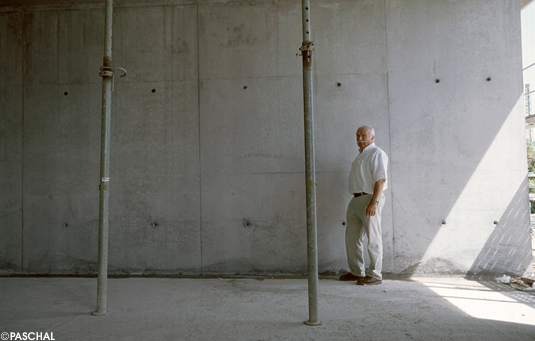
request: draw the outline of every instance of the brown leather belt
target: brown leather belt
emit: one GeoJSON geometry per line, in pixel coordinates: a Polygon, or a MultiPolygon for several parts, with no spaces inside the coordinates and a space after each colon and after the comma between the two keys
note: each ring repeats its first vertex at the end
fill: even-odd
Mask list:
{"type": "Polygon", "coordinates": [[[369,193],[362,192],[360,193],[356,193],[352,194],[355,196],[353,197],[359,197],[363,195],[367,195],[369,193]]]}

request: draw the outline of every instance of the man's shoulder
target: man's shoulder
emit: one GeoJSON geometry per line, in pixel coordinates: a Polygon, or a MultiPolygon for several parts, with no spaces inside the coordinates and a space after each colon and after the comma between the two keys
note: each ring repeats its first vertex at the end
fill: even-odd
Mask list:
{"type": "Polygon", "coordinates": [[[388,158],[389,159],[386,153],[382,149],[377,146],[373,146],[375,147],[370,151],[370,156],[372,159],[381,158],[387,162],[388,162],[388,158]]]}
{"type": "Polygon", "coordinates": [[[375,153],[373,154],[380,153],[386,155],[386,153],[381,148],[376,145],[373,145],[371,149],[370,147],[370,152],[375,153]]]}
{"type": "Polygon", "coordinates": [[[387,157],[388,158],[387,154],[380,148],[376,145],[372,144],[368,146],[356,157],[355,162],[358,158],[360,160],[378,157],[379,156],[387,157]]]}

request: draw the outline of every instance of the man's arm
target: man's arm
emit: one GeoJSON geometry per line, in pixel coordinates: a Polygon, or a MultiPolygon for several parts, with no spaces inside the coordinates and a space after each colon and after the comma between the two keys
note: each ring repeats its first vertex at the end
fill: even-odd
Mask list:
{"type": "Polygon", "coordinates": [[[378,203],[377,202],[381,196],[381,195],[383,191],[384,184],[386,180],[384,179],[379,179],[374,185],[374,191],[372,197],[372,199],[374,199],[377,201],[372,200],[366,208],[366,217],[368,218],[372,216],[375,216],[377,208],[378,203]]]}

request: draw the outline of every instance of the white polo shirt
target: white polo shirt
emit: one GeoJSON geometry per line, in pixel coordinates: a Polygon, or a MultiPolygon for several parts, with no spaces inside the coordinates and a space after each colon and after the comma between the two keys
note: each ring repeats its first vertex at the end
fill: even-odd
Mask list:
{"type": "Polygon", "coordinates": [[[373,194],[375,182],[381,179],[385,179],[383,190],[387,190],[387,177],[388,157],[385,152],[375,145],[375,143],[372,143],[361,152],[352,163],[351,170],[349,177],[349,191],[351,194],[364,192],[366,193],[373,194]]]}

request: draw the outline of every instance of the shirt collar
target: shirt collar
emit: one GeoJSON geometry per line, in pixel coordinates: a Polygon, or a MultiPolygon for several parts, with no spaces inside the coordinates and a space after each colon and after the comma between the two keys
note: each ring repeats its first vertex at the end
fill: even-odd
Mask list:
{"type": "Polygon", "coordinates": [[[359,154],[361,154],[374,147],[375,147],[375,143],[371,143],[371,144],[364,148],[363,151],[359,154]]]}

